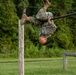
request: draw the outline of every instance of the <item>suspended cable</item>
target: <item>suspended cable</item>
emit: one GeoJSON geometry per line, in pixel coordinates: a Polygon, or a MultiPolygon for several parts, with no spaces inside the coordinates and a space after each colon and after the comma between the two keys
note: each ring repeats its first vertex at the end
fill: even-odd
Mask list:
{"type": "Polygon", "coordinates": [[[62,18],[74,15],[76,14],[76,12],[72,12],[74,13],[67,14],[63,16],[60,16],[55,18],[51,18],[51,20],[59,19],[62,18]]]}

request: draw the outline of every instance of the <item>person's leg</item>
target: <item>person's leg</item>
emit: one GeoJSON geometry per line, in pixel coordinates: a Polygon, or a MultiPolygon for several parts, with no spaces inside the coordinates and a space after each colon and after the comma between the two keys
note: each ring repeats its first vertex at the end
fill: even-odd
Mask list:
{"type": "Polygon", "coordinates": [[[46,13],[47,8],[52,4],[47,0],[46,0],[44,5],[39,11],[36,15],[36,18],[42,21],[47,21],[48,17],[46,13]]]}
{"type": "Polygon", "coordinates": [[[21,25],[23,25],[25,21],[28,21],[31,22],[35,24],[36,23],[36,24],[41,24],[41,22],[39,20],[47,20],[47,16],[45,12],[46,12],[46,10],[51,4],[48,0],[45,0],[45,3],[44,5],[43,8],[40,9],[36,16],[37,19],[29,17],[26,15],[26,12],[22,15],[22,18],[21,18],[21,25]],[[39,20],[36,20],[39,19],[39,20]]]}
{"type": "Polygon", "coordinates": [[[26,14],[23,14],[21,19],[20,23],[22,26],[25,22],[26,21],[30,19],[26,14]]]}
{"type": "Polygon", "coordinates": [[[46,11],[47,9],[51,4],[48,0],[45,0],[45,2],[43,7],[46,11]]]}
{"type": "Polygon", "coordinates": [[[30,17],[25,14],[24,13],[21,19],[21,24],[22,26],[25,22],[29,22],[33,24],[40,25],[43,23],[39,20],[33,17],[30,17]]]}

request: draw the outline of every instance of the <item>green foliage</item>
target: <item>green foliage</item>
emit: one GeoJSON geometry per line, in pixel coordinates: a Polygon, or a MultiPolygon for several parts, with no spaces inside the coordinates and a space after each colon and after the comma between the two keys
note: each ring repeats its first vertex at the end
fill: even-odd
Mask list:
{"type": "Polygon", "coordinates": [[[34,46],[32,42],[28,40],[26,42],[28,44],[27,47],[25,47],[25,57],[38,57],[38,54],[39,54],[38,48],[34,46]],[[29,43],[29,44],[28,43],[29,43]]]}
{"type": "Polygon", "coordinates": [[[40,57],[46,57],[46,50],[47,50],[46,46],[42,46],[40,50],[39,49],[40,53],[39,51],[40,54],[40,57]]]}
{"type": "MultiPolygon", "coordinates": [[[[69,48],[69,44],[70,46],[72,39],[71,28],[70,30],[69,26],[61,25],[57,34],[57,40],[60,47],[65,48],[69,48]]],[[[73,45],[71,45],[71,46],[72,46],[73,45]]]]}
{"type": "Polygon", "coordinates": [[[63,52],[63,51],[64,50],[60,51],[62,49],[56,48],[49,48],[47,51],[47,57],[58,57],[62,56],[63,52]]]}
{"type": "MultiPolygon", "coordinates": [[[[55,24],[57,25],[57,29],[55,33],[50,37],[48,39],[48,44],[45,46],[41,45],[39,42],[39,37],[38,33],[39,33],[40,26],[37,26],[29,24],[25,24],[25,42],[24,40],[25,44],[25,57],[52,57],[61,56],[63,51],[63,49],[70,49],[71,52],[73,48],[73,52],[74,51],[76,50],[76,15],[72,15],[72,16],[61,19],[59,19],[55,20],[55,24]]],[[[24,7],[24,5],[26,5],[27,11],[27,15],[31,16],[35,16],[39,9],[43,6],[43,1],[45,0],[26,0],[26,2],[25,4],[23,0],[0,0],[0,52],[2,57],[17,57],[18,53],[18,19],[21,18],[23,9],[24,7]],[[6,55],[3,55],[4,54],[6,55]]],[[[51,6],[47,11],[52,12],[54,15],[54,17],[65,15],[69,13],[74,12],[76,11],[76,1],[74,0],[48,0],[50,1],[52,5],[51,6]]]]}
{"type": "Polygon", "coordinates": [[[9,1],[11,0],[5,0],[3,1],[4,0],[0,1],[5,4],[0,4],[0,11],[1,9],[0,14],[0,52],[3,53],[7,54],[15,51],[11,51],[16,49],[17,51],[16,47],[17,49],[17,43],[18,35],[17,37],[18,32],[17,34],[18,28],[17,30],[18,18],[16,13],[16,9],[14,5],[13,0],[9,1]],[[11,5],[10,6],[10,4],[11,4],[11,5]]]}

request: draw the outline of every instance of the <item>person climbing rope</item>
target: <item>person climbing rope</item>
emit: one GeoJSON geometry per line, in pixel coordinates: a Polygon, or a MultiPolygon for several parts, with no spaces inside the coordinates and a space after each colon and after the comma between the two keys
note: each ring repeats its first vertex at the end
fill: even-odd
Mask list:
{"type": "Polygon", "coordinates": [[[39,36],[39,42],[44,45],[47,43],[47,38],[51,36],[56,30],[57,29],[56,25],[55,25],[53,20],[50,19],[53,18],[53,14],[50,12],[46,12],[47,8],[52,5],[51,4],[48,0],[45,0],[44,6],[40,9],[36,15],[36,18],[27,16],[26,13],[24,13],[21,19],[21,25],[22,25],[27,21],[34,24],[39,25],[41,25],[40,32],[39,30],[39,34],[40,38],[39,36]]]}

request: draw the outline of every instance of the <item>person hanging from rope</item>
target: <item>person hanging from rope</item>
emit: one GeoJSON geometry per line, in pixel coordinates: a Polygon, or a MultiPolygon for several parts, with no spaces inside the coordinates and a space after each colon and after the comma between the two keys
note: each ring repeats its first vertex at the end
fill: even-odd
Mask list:
{"type": "Polygon", "coordinates": [[[43,8],[42,7],[36,15],[36,18],[27,16],[26,13],[24,13],[21,19],[21,25],[22,25],[27,21],[34,24],[39,25],[41,25],[40,32],[39,30],[39,34],[40,38],[39,36],[39,42],[44,45],[47,43],[47,38],[51,36],[56,30],[57,26],[56,28],[56,25],[55,25],[53,20],[50,19],[53,18],[53,14],[50,12],[46,12],[47,8],[52,5],[51,4],[48,0],[45,0],[45,2],[43,8]]]}

